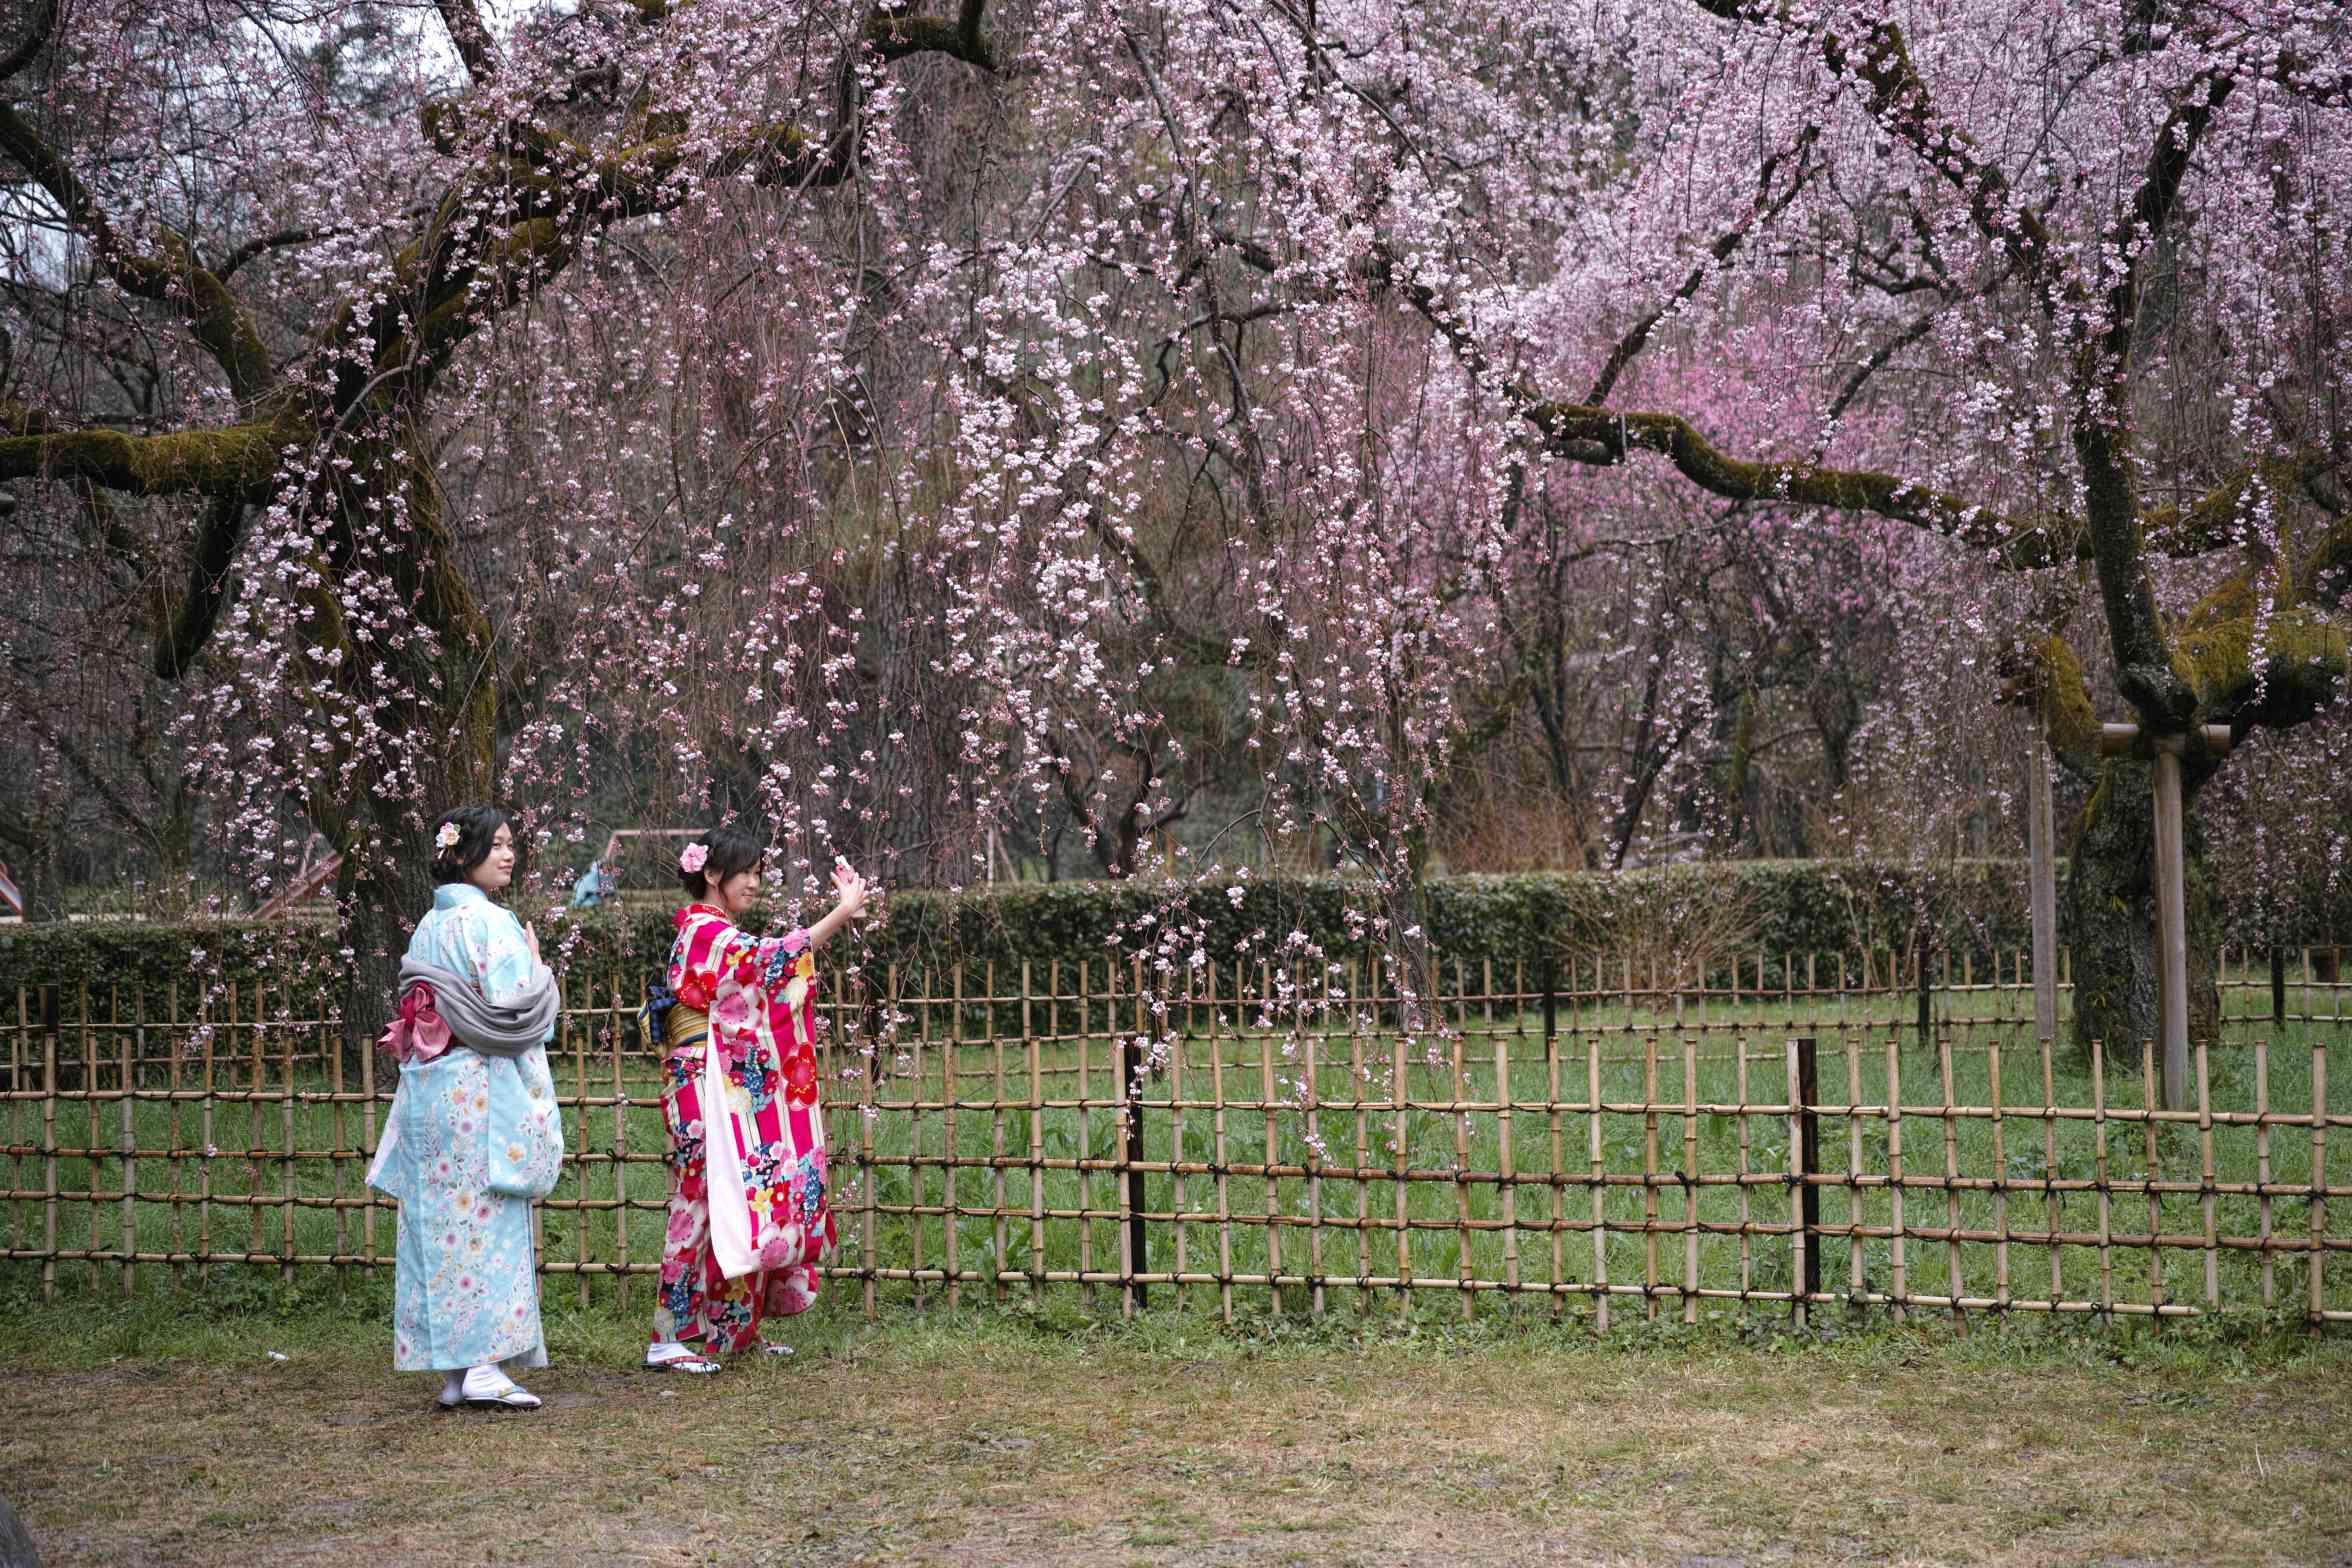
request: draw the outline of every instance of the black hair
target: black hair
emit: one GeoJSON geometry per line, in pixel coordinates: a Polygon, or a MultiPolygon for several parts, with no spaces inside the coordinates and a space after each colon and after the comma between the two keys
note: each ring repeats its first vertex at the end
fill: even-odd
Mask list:
{"type": "Polygon", "coordinates": [[[460,883],[489,857],[497,830],[512,825],[504,812],[490,805],[470,805],[449,810],[438,819],[434,827],[431,872],[436,884],[460,883]],[[456,843],[445,849],[438,846],[444,827],[455,826],[458,831],[456,843]]]}
{"type": "Polygon", "coordinates": [[[710,829],[688,843],[706,845],[707,855],[702,867],[695,872],[679,871],[682,888],[693,899],[707,898],[729,877],[759,865],[765,856],[765,846],[744,828],[730,825],[710,829]]]}

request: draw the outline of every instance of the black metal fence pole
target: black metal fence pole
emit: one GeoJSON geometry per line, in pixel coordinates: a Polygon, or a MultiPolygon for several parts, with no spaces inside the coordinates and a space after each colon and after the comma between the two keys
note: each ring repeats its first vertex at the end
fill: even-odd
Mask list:
{"type": "Polygon", "coordinates": [[[1820,1189],[1811,1179],[1820,1169],[1819,1119],[1815,1107],[1819,1099],[1816,1042],[1811,1036],[1797,1039],[1800,1144],[1799,1167],[1802,1179],[1799,1189],[1799,1211],[1803,1242],[1803,1272],[1802,1289],[1807,1300],[1819,1295],[1822,1288],[1820,1233],[1820,1189]]]}

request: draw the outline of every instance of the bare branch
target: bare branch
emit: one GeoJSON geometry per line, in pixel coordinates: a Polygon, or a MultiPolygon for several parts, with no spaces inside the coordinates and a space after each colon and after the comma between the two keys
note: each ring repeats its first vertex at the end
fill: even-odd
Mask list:
{"type": "Polygon", "coordinates": [[[60,0],[33,0],[26,17],[28,24],[26,34],[4,58],[0,58],[0,83],[11,79],[33,61],[47,45],[60,14],[60,0]]]}
{"type": "Polygon", "coordinates": [[[246,264],[276,250],[305,246],[349,232],[338,228],[319,229],[288,229],[250,239],[233,251],[214,272],[215,277],[224,283],[246,264]]]}
{"type": "Polygon", "coordinates": [[[153,666],[157,675],[167,680],[179,678],[190,670],[214,627],[227,596],[232,561],[243,530],[247,502],[237,496],[219,496],[208,505],[200,527],[188,588],[176,606],[167,605],[156,631],[153,666]]]}
{"type": "Polygon", "coordinates": [[[496,75],[499,63],[497,53],[475,0],[434,0],[450,38],[476,84],[488,82],[496,75]]]}
{"type": "Polygon", "coordinates": [[[11,105],[0,104],[0,151],[26,171],[90,243],[94,254],[109,276],[132,295],[167,305],[185,317],[194,336],[220,367],[239,400],[250,401],[272,388],[276,378],[269,354],[252,320],[216,276],[201,266],[182,237],[167,231],[160,236],[162,258],[145,256],[120,236],[95,198],[69,165],[11,105]]]}

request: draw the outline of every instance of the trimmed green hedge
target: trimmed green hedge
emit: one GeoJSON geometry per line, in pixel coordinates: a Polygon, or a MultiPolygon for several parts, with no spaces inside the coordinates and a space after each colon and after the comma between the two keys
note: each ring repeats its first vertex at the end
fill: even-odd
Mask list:
{"type": "MultiPolygon", "coordinates": [[[[1938,950],[2009,953],[2030,947],[2021,865],[1982,861],[1926,868],[1861,863],[1746,862],[1643,870],[1615,876],[1551,873],[1452,877],[1429,883],[1418,915],[1439,956],[1450,962],[1564,961],[1622,952],[1704,958],[1730,951],[1803,956],[1908,947],[1921,926],[1938,950]]],[[[1183,900],[1165,883],[1012,884],[962,893],[904,892],[889,896],[884,922],[866,929],[869,969],[954,963],[1015,974],[1024,958],[1038,971],[1155,947],[1181,963],[1197,946],[1222,963],[1241,955],[1277,960],[1298,932],[1342,961],[1372,952],[1367,922],[1380,912],[1367,884],[1343,878],[1258,878],[1193,888],[1183,900]]],[[[278,986],[338,969],[336,932],[320,923],[191,922],[17,926],[0,935],[0,994],[30,985],[161,986],[203,968],[223,981],[278,986]]],[[[585,1002],[617,972],[628,988],[665,959],[673,930],[666,910],[574,912],[541,926],[542,944],[576,1002],[585,1002]]]]}

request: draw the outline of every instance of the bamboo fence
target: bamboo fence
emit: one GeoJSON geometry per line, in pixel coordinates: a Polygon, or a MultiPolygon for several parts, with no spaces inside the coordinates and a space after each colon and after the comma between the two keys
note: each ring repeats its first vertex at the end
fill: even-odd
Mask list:
{"type": "MultiPolygon", "coordinates": [[[[1129,1315],[1161,1301],[1212,1312],[1482,1310],[1693,1321],[1704,1312],[2064,1313],[2161,1319],[2237,1310],[2352,1323],[2352,1158],[2346,987],[2333,963],[2225,964],[2223,1034],[2194,1048],[2192,1106],[2158,1109],[2146,1045],[2086,1052],[2031,1037],[2032,991],[2020,968],[1943,975],[1885,954],[1715,966],[1716,985],[1677,985],[1648,960],[1441,967],[1437,996],[1400,999],[1354,972],[1299,977],[1213,964],[1158,977],[1133,964],[965,966],[841,979],[824,1007],[821,1045],[839,1248],[825,1272],[872,1316],[894,1301],[954,1306],[1067,1291],[1129,1315]]],[[[272,992],[162,988],[20,992],[0,1030],[0,1259],[56,1290],[202,1284],[222,1270],[363,1271],[391,1263],[395,1210],[364,1185],[394,1070],[272,992]]],[[[572,1153],[557,1193],[537,1205],[541,1272],[621,1297],[659,1267],[667,1189],[657,1061],[637,1044],[635,981],[576,978],[551,1052],[572,1153]]]]}

